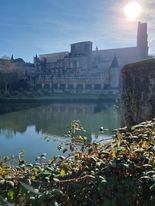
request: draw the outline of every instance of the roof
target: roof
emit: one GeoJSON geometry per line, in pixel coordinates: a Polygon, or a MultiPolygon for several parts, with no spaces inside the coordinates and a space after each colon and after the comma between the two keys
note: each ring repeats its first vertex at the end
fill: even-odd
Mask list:
{"type": "Polygon", "coordinates": [[[48,63],[53,62],[54,62],[60,59],[64,59],[64,56],[65,58],[68,54],[69,56],[69,52],[65,51],[64,52],[52,53],[39,55],[39,57],[41,60],[45,58],[47,62],[50,62],[48,63]]]}
{"type": "Polygon", "coordinates": [[[89,43],[89,44],[93,44],[93,42],[91,41],[82,41],[80,42],[73,43],[70,45],[79,45],[89,43]]]}
{"type": "Polygon", "coordinates": [[[16,62],[25,63],[23,59],[21,58],[16,58],[18,59],[14,59],[13,62],[16,62]]]}
{"type": "Polygon", "coordinates": [[[113,59],[113,60],[111,64],[110,68],[119,68],[118,59],[117,61],[116,55],[113,59]]]}

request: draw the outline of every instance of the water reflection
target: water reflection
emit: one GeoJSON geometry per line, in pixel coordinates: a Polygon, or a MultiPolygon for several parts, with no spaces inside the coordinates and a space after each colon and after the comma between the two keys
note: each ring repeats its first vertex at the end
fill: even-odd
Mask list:
{"type": "Polygon", "coordinates": [[[100,126],[105,126],[103,127],[111,130],[119,126],[119,115],[118,113],[111,104],[104,104],[99,106],[92,104],[51,104],[49,105],[43,106],[29,109],[0,115],[0,133],[6,136],[7,138],[15,136],[17,132],[24,133],[26,132],[28,126],[35,126],[35,130],[37,133],[41,133],[45,134],[62,136],[67,127],[71,121],[75,119],[79,119],[83,124],[87,131],[92,133],[98,130],[100,126]]]}
{"type": "Polygon", "coordinates": [[[57,145],[59,141],[56,143],[43,143],[43,139],[42,136],[47,135],[51,136],[51,138],[58,137],[63,138],[63,135],[67,127],[72,120],[76,119],[80,120],[82,124],[87,131],[87,136],[90,137],[99,130],[100,126],[102,126],[110,131],[115,128],[119,127],[119,116],[118,112],[114,108],[114,104],[110,103],[95,105],[97,104],[55,104],[45,105],[37,107],[9,113],[3,114],[0,115],[0,148],[1,154],[7,153],[8,151],[13,152],[19,152],[24,148],[29,153],[29,157],[34,155],[38,152],[45,152],[50,147],[51,152],[51,146],[53,151],[55,151],[53,145],[57,145]],[[33,145],[35,149],[34,153],[29,145],[33,145]]]}

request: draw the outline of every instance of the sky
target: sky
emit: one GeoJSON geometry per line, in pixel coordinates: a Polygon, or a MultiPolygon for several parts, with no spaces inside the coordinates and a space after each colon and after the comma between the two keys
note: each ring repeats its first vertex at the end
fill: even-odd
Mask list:
{"type": "Polygon", "coordinates": [[[141,4],[143,11],[139,19],[133,22],[129,22],[124,14],[123,9],[130,0],[0,0],[0,57],[14,55],[14,59],[20,57],[29,62],[33,62],[33,57],[37,54],[44,54],[63,51],[70,51],[70,44],[73,43],[83,41],[93,41],[93,48],[105,49],[132,46],[136,46],[137,24],[138,21],[147,22],[148,26],[149,53],[155,55],[155,0],[136,0],[141,4]]]}

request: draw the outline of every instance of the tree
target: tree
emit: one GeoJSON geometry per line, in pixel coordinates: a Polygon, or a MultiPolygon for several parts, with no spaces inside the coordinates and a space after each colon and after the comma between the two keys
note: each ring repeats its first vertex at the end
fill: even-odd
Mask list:
{"type": "Polygon", "coordinates": [[[9,85],[10,87],[17,79],[17,71],[14,69],[13,69],[12,65],[9,60],[4,60],[0,62],[0,84],[2,89],[4,89],[4,93],[7,94],[8,92],[9,85]]]}

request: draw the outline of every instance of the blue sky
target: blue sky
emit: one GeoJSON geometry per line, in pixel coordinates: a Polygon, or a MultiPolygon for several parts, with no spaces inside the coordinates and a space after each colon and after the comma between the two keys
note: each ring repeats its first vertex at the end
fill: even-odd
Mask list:
{"type": "MultiPolygon", "coordinates": [[[[0,53],[0,57],[6,55],[10,57],[13,53],[15,58],[22,57],[24,60],[32,62],[34,54],[39,54],[56,52],[70,50],[70,44],[75,42],[88,40],[93,41],[94,49],[97,45],[99,49],[117,48],[118,47],[135,46],[136,42],[137,22],[128,22],[123,12],[123,7],[131,0],[0,0],[0,38],[1,42],[0,53]]],[[[144,9],[139,21],[144,21],[148,23],[148,28],[150,47],[150,53],[155,54],[155,40],[152,39],[155,37],[155,0],[138,0],[144,9]]]]}

